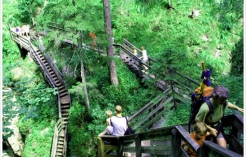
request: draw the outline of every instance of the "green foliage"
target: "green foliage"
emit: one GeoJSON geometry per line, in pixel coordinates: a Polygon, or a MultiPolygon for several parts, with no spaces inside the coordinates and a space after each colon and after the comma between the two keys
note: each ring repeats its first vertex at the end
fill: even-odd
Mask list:
{"type": "Polygon", "coordinates": [[[18,2],[18,12],[20,16],[18,19],[23,23],[29,23],[27,24],[32,25],[34,24],[32,20],[32,18],[36,17],[37,14],[40,14],[38,13],[40,8],[44,5],[45,0],[21,0],[19,1],[18,2]]]}
{"type": "Polygon", "coordinates": [[[118,77],[120,84],[117,89],[113,86],[110,86],[108,75],[108,69],[101,65],[108,63],[101,58],[90,53],[85,55],[88,60],[85,60],[86,73],[87,73],[86,81],[92,83],[94,86],[88,86],[89,97],[91,108],[89,112],[85,110],[85,104],[83,100],[83,92],[79,92],[83,90],[80,85],[74,86],[69,90],[72,94],[74,99],[73,100],[73,104],[70,110],[69,119],[70,120],[69,127],[69,134],[71,134],[71,141],[69,144],[69,148],[71,151],[71,155],[79,155],[87,153],[86,149],[82,148],[89,148],[90,156],[96,156],[94,150],[95,144],[97,140],[97,135],[105,129],[105,122],[106,118],[105,113],[106,110],[110,110],[114,111],[114,107],[118,104],[122,105],[123,109],[123,115],[129,116],[133,114],[135,111],[140,109],[142,105],[148,103],[154,96],[155,98],[155,93],[146,88],[141,87],[135,75],[130,72],[126,66],[122,64],[119,60],[115,60],[117,65],[118,77]],[[86,139],[87,143],[83,143],[86,139]],[[78,149],[78,144],[80,146],[78,149]]]}
{"type": "Polygon", "coordinates": [[[84,97],[85,93],[84,90],[84,86],[89,86],[87,87],[93,86],[89,83],[85,83],[77,82],[75,86],[71,86],[73,87],[70,89],[69,88],[69,93],[72,94],[76,95],[79,99],[81,96],[82,99],[86,98],[84,97]]]}
{"type": "Polygon", "coordinates": [[[231,60],[230,58],[231,66],[231,75],[239,75],[243,73],[243,68],[244,70],[243,64],[244,66],[243,61],[243,54],[244,50],[243,41],[243,37],[242,37],[239,42],[235,45],[235,49],[231,52],[231,60]]]}
{"type": "Polygon", "coordinates": [[[31,119],[22,118],[24,119],[20,120],[18,126],[21,133],[26,136],[30,134],[32,130],[32,126],[34,123],[35,122],[31,119]]]}
{"type": "Polygon", "coordinates": [[[19,107],[17,107],[14,95],[14,92],[10,89],[4,89],[2,93],[2,99],[3,97],[2,103],[3,101],[2,110],[3,115],[2,122],[2,132],[6,133],[5,134],[3,137],[7,139],[9,137],[12,135],[13,131],[7,127],[10,125],[10,120],[18,114],[19,107]]]}
{"type": "MultiPolygon", "coordinates": [[[[8,54],[10,58],[10,53],[12,57],[16,59],[17,55],[17,54],[15,55],[16,52],[18,52],[18,48],[14,42],[12,40],[11,42],[11,37],[9,31],[8,22],[12,22],[9,24],[13,24],[10,26],[15,26],[20,25],[19,16],[20,15],[17,9],[15,9],[17,4],[13,2],[9,1],[11,0],[7,0],[2,3],[5,6],[1,8],[3,9],[2,13],[2,57],[5,58],[8,54]]],[[[14,63],[13,61],[12,63],[14,63]]],[[[3,60],[4,62],[4,59],[3,60]]]]}
{"type": "Polygon", "coordinates": [[[80,104],[76,101],[73,101],[73,105],[70,110],[69,115],[70,123],[69,121],[68,130],[69,134],[72,135],[69,144],[69,148],[70,150],[68,154],[70,155],[68,156],[96,156],[95,150],[93,147],[95,141],[93,141],[93,138],[94,134],[92,133],[96,130],[89,130],[88,125],[91,118],[89,117],[91,117],[87,112],[85,107],[80,104]],[[85,148],[87,149],[82,149],[85,148]]]}
{"type": "Polygon", "coordinates": [[[166,121],[164,125],[164,127],[169,126],[171,126],[179,124],[185,124],[189,122],[190,110],[190,104],[183,104],[185,105],[180,105],[177,109],[177,110],[174,109],[166,113],[165,112],[166,121]]]}
{"type": "Polygon", "coordinates": [[[228,88],[229,92],[229,100],[228,98],[229,102],[230,102],[242,108],[244,107],[243,99],[244,97],[244,92],[242,84],[243,84],[243,77],[241,76],[225,76],[223,77],[219,80],[220,84],[218,85],[222,85],[228,88]]]}
{"type": "Polygon", "coordinates": [[[16,92],[18,103],[22,104],[22,108],[21,108],[20,112],[26,114],[27,118],[36,118],[40,116],[41,115],[45,116],[48,118],[52,118],[56,112],[57,109],[53,107],[55,106],[53,105],[57,103],[55,97],[57,93],[57,91],[56,90],[52,88],[48,88],[47,85],[41,83],[37,84],[33,83],[33,79],[29,79],[25,78],[20,81],[15,83],[16,92]],[[50,112],[52,113],[54,114],[50,114],[50,112]]]}
{"type": "MultiPolygon", "coordinates": [[[[55,119],[57,102],[53,100],[56,90],[37,84],[41,82],[34,77],[33,81],[24,77],[14,78],[12,69],[23,65],[18,62],[18,49],[10,38],[7,25],[9,18],[14,26],[20,25],[25,22],[30,23],[33,16],[37,22],[36,30],[46,30],[50,32],[43,39],[44,44],[52,58],[57,60],[58,68],[63,69],[69,69],[64,78],[67,83],[73,99],[73,105],[70,110],[68,130],[71,137],[69,144],[69,156],[96,156],[96,137],[105,127],[105,109],[113,110],[115,105],[119,104],[123,106],[124,115],[131,115],[159,94],[154,87],[148,87],[151,83],[146,80],[139,83],[137,78],[116,58],[117,73],[120,84],[117,90],[110,85],[108,67],[108,57],[103,57],[89,50],[82,50],[87,85],[91,107],[91,111],[86,111],[84,101],[83,84],[81,83],[79,58],[74,47],[64,46],[60,40],[71,39],[74,43],[79,40],[75,33],[83,32],[83,42],[87,44],[92,42],[87,32],[95,32],[97,36],[97,43],[104,46],[106,43],[104,33],[103,9],[102,0],[90,1],[86,0],[78,1],[51,1],[41,10],[44,0],[19,1],[12,4],[5,0],[3,10],[3,72],[4,88],[14,87],[13,92],[4,93],[6,105],[3,110],[6,117],[12,117],[16,113],[10,110],[18,103],[23,104],[16,112],[25,113],[26,123],[21,124],[21,130],[27,137],[24,156],[47,156],[51,141],[46,141],[45,147],[42,139],[32,137],[39,136],[38,132],[51,124],[41,124],[40,121],[50,121],[55,119]],[[56,30],[50,31],[47,25],[51,22],[57,22],[65,31],[56,30]],[[21,93],[17,98],[18,102],[12,102],[11,97],[21,93]],[[39,121],[33,116],[42,116],[39,121]],[[42,127],[35,127],[36,123],[42,127]],[[18,10],[14,9],[18,4],[18,10]],[[28,132],[33,133],[28,136],[28,132]],[[41,145],[37,145],[40,141],[41,145]]],[[[158,62],[151,71],[164,75],[163,79],[170,80],[175,79],[168,75],[168,68],[175,69],[192,78],[200,80],[201,66],[201,61],[205,61],[206,65],[212,72],[213,83],[225,85],[230,91],[230,101],[242,107],[243,103],[243,62],[242,57],[243,51],[242,22],[243,12],[241,0],[231,1],[201,1],[172,1],[172,6],[176,9],[170,10],[166,8],[167,1],[157,0],[136,0],[123,1],[115,0],[111,2],[111,18],[115,41],[120,44],[124,37],[138,47],[145,46],[149,56],[155,58],[158,62]],[[201,10],[200,15],[195,19],[188,18],[193,8],[201,10]]],[[[189,105],[183,105],[165,114],[167,118],[166,126],[188,122],[189,112],[189,105]]],[[[29,74],[40,76],[37,72],[29,74]]],[[[52,132],[47,139],[51,140],[52,132]]],[[[27,74],[27,69],[22,72],[27,74]]],[[[9,125],[5,121],[3,125],[9,125]]],[[[227,111],[229,115],[232,111],[227,111]]],[[[34,69],[28,71],[35,71],[34,69]]]]}
{"type": "Polygon", "coordinates": [[[24,117],[20,120],[18,126],[25,140],[25,146],[24,151],[22,154],[22,156],[27,157],[38,156],[42,156],[46,157],[50,156],[50,152],[53,134],[55,132],[53,132],[55,124],[55,121],[52,120],[52,121],[44,116],[40,116],[38,120],[36,121],[35,121],[31,119],[27,119],[24,117]]]}

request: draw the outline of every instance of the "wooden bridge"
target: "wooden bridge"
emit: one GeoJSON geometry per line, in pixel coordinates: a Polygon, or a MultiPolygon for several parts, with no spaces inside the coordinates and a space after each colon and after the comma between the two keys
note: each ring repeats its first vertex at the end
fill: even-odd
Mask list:
{"type": "MultiPolygon", "coordinates": [[[[123,156],[123,152],[130,152],[132,156],[142,157],[143,155],[161,157],[170,156],[175,157],[188,156],[181,147],[181,142],[184,141],[196,152],[198,157],[204,157],[205,152],[209,152],[211,155],[225,157],[223,156],[239,157],[243,155],[243,144],[239,142],[242,134],[243,136],[243,118],[239,115],[233,115],[225,117],[222,120],[224,126],[231,130],[227,134],[228,149],[225,149],[210,141],[204,141],[204,145],[200,147],[192,140],[187,132],[187,124],[180,125],[161,128],[158,124],[164,118],[163,113],[172,109],[182,104],[189,104],[190,100],[190,93],[200,84],[188,77],[183,75],[179,72],[175,72],[173,71],[169,74],[176,79],[170,80],[165,80],[165,76],[162,74],[152,74],[150,68],[156,61],[149,57],[148,62],[144,64],[138,57],[133,55],[133,48],[136,48],[139,56],[141,56],[141,51],[127,40],[123,38],[123,44],[114,44],[115,49],[118,51],[121,59],[129,68],[134,73],[141,79],[145,78],[151,81],[156,88],[160,89],[163,93],[147,104],[133,115],[129,118],[129,122],[136,131],[136,134],[127,136],[118,137],[106,135],[104,132],[98,135],[98,156],[106,157],[119,156],[119,157],[123,156]],[[105,141],[108,141],[112,144],[105,144],[105,141]],[[144,69],[143,66],[147,67],[148,70],[144,69]]],[[[52,157],[67,156],[67,138],[68,112],[71,105],[71,100],[67,90],[66,83],[63,81],[61,73],[54,63],[49,55],[44,52],[44,46],[37,36],[33,34],[29,36],[23,36],[18,33],[15,28],[9,26],[12,39],[18,44],[19,48],[28,52],[36,63],[40,68],[46,80],[50,86],[58,90],[58,96],[57,94],[59,113],[59,118],[55,126],[53,140],[51,155],[52,157]]],[[[63,42],[77,46],[77,44],[68,39],[63,42]]],[[[54,29],[61,29],[61,28],[53,24],[50,25],[54,29]]],[[[105,52],[97,47],[96,51],[99,53],[105,52]]],[[[82,46],[87,49],[91,47],[86,45],[82,46]]]]}

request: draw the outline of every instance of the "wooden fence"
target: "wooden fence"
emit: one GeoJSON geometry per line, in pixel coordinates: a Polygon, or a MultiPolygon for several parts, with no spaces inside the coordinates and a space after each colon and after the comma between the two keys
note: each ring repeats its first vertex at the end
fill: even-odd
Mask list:
{"type": "Polygon", "coordinates": [[[189,135],[186,129],[188,124],[160,128],[149,131],[138,133],[132,135],[124,136],[116,137],[118,136],[102,135],[98,136],[98,157],[107,157],[112,156],[123,157],[124,152],[128,152],[132,153],[137,157],[141,157],[143,153],[151,155],[159,156],[178,157],[188,156],[181,146],[184,141],[187,143],[190,148],[192,148],[197,155],[197,157],[206,157],[207,152],[210,156],[229,157],[243,157],[243,144],[240,144],[241,137],[243,134],[243,117],[240,115],[230,115],[222,118],[222,122],[225,127],[229,127],[233,128],[226,134],[228,141],[227,141],[229,146],[228,149],[223,148],[216,144],[210,141],[205,140],[203,145],[200,148],[197,144],[189,135]],[[143,141],[149,141],[149,145],[143,145],[143,141]],[[230,150],[230,148],[237,148],[239,151],[230,150]],[[234,136],[239,135],[241,136],[234,136]]]}

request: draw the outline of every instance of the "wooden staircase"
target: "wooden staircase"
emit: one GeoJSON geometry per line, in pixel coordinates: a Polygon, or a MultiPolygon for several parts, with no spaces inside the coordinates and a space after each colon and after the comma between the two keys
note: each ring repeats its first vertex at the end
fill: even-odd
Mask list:
{"type": "MultiPolygon", "coordinates": [[[[98,136],[98,156],[122,156],[124,152],[134,152],[139,157],[144,153],[160,156],[172,156],[179,157],[184,155],[185,153],[180,146],[181,140],[185,141],[191,145],[193,149],[197,152],[199,157],[203,157],[201,152],[206,149],[200,149],[196,144],[192,142],[183,126],[175,126],[164,128],[158,128],[157,124],[162,118],[164,112],[169,110],[177,105],[177,103],[181,103],[188,100],[184,96],[179,93],[184,93],[188,95],[191,89],[196,89],[190,84],[195,84],[196,87],[200,84],[177,72],[174,74],[185,80],[186,83],[192,86],[190,88],[182,85],[182,81],[172,82],[167,82],[159,78],[145,70],[141,69],[143,65],[150,69],[152,64],[157,61],[150,58],[146,64],[143,64],[139,58],[133,55],[132,50],[135,47],[140,55],[142,52],[129,42],[124,39],[124,44],[122,45],[115,44],[120,50],[120,56],[123,62],[136,74],[141,78],[151,79],[156,80],[155,85],[162,90],[164,94],[147,104],[128,119],[130,122],[137,131],[137,134],[120,137],[115,137],[104,135],[98,136]],[[108,145],[104,144],[104,140],[110,140],[116,142],[118,145],[108,145]],[[141,143],[146,140],[151,142],[149,146],[142,146],[141,143]],[[112,155],[109,153],[115,151],[112,155]]],[[[38,64],[44,75],[48,83],[53,87],[57,89],[58,95],[59,119],[56,124],[53,139],[51,157],[62,157],[66,156],[67,144],[67,136],[68,114],[71,104],[71,100],[64,82],[59,71],[49,56],[39,50],[44,50],[42,45],[38,48],[31,43],[32,39],[35,43],[38,40],[36,36],[27,37],[18,35],[14,30],[14,28],[10,28],[11,35],[13,40],[30,53],[35,62],[38,64]]],[[[214,154],[218,154],[221,156],[231,154],[235,156],[241,157],[241,155],[230,151],[224,150],[223,151],[217,150],[217,147],[208,142],[204,147],[208,147],[216,150],[214,154]]],[[[234,118],[234,120],[227,124],[235,128],[233,132],[237,134],[242,133],[242,126],[243,122],[234,118]]],[[[236,148],[236,145],[234,141],[238,141],[238,136],[234,136],[232,140],[231,147],[236,148]]]]}
{"type": "Polygon", "coordinates": [[[23,36],[18,33],[15,31],[16,29],[9,26],[11,35],[13,40],[18,44],[20,48],[26,50],[30,55],[35,62],[40,68],[46,80],[50,86],[57,89],[58,94],[57,94],[59,114],[59,119],[56,125],[54,133],[53,140],[51,156],[54,157],[64,157],[66,156],[67,146],[67,130],[69,111],[71,104],[71,100],[65,82],[63,81],[61,73],[56,66],[49,55],[42,52],[39,50],[44,50],[43,47],[44,47],[39,41],[38,42],[39,38],[31,33],[30,36],[23,36]],[[36,43],[39,42],[38,46],[33,45],[32,43],[36,43]]]}
{"type": "MultiPolygon", "coordinates": [[[[155,84],[163,93],[147,104],[138,111],[133,114],[129,119],[131,126],[136,130],[136,134],[127,136],[117,137],[112,136],[101,133],[98,136],[98,156],[106,157],[109,156],[123,156],[123,152],[131,152],[131,155],[135,157],[140,157],[144,155],[149,156],[153,155],[159,157],[169,156],[174,157],[188,156],[181,146],[181,141],[185,141],[194,146],[191,146],[200,157],[206,157],[202,154],[210,149],[211,154],[218,156],[235,156],[242,157],[243,151],[242,153],[243,146],[238,143],[240,137],[239,133],[243,134],[243,120],[242,116],[236,116],[232,115],[227,117],[222,117],[226,125],[233,128],[228,136],[230,145],[229,149],[222,149],[217,145],[210,141],[205,141],[205,146],[200,147],[190,139],[190,137],[187,132],[188,128],[187,124],[180,126],[167,127],[165,128],[159,126],[166,119],[163,116],[164,112],[168,112],[170,109],[174,108],[179,104],[186,104],[190,103],[190,96],[194,89],[199,86],[199,83],[184,75],[177,71],[170,74],[177,79],[170,81],[166,81],[161,78],[156,78],[156,76],[148,71],[142,71],[142,64],[140,59],[133,55],[133,48],[135,47],[140,55],[140,50],[126,40],[124,38],[123,45],[115,44],[119,49],[121,60],[127,65],[129,69],[142,79],[145,78],[155,80],[155,84]],[[115,144],[110,145],[104,143],[104,140],[109,141],[113,141],[118,144],[117,148],[115,144]],[[232,134],[237,135],[239,136],[231,138],[232,134]],[[241,148],[235,152],[235,148],[241,148]],[[227,120],[231,118],[231,122],[227,120]],[[239,125],[239,120],[241,124],[239,125]]],[[[150,69],[152,64],[155,60],[150,59],[145,65],[150,69]]]]}

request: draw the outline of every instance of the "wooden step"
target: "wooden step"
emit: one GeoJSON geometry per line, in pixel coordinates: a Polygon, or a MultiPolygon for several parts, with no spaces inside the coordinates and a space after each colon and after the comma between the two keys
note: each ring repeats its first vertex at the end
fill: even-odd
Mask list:
{"type": "Polygon", "coordinates": [[[57,80],[56,81],[54,80],[52,81],[56,84],[61,83],[61,81],[57,80]]]}
{"type": "Polygon", "coordinates": [[[63,109],[62,111],[61,109],[62,115],[64,113],[68,113],[69,111],[69,109],[63,109]]]}
{"type": "Polygon", "coordinates": [[[65,89],[67,88],[63,85],[60,86],[56,88],[59,90],[65,89]]]}
{"type": "Polygon", "coordinates": [[[70,105],[61,105],[61,109],[69,109],[70,107],[70,105]]]}
{"type": "Polygon", "coordinates": [[[59,152],[56,152],[56,157],[58,155],[59,156],[63,156],[63,154],[59,152]]]}
{"type": "Polygon", "coordinates": [[[64,137],[61,137],[59,134],[58,143],[59,144],[63,145],[64,141],[64,137]]]}
{"type": "Polygon", "coordinates": [[[61,88],[57,90],[59,91],[57,92],[62,93],[67,93],[67,89],[65,88],[61,88]]]}
{"type": "Polygon", "coordinates": [[[68,119],[67,118],[69,114],[68,112],[63,112],[62,114],[62,118],[64,119],[68,119]]]}
{"type": "Polygon", "coordinates": [[[66,104],[70,103],[70,99],[69,95],[67,95],[61,98],[61,104],[66,104]]]}
{"type": "Polygon", "coordinates": [[[68,95],[67,93],[60,93],[59,91],[59,96],[60,98],[64,97],[68,95]]]}
{"type": "Polygon", "coordinates": [[[68,115],[67,115],[63,117],[64,125],[67,125],[68,121],[68,115]]]}

